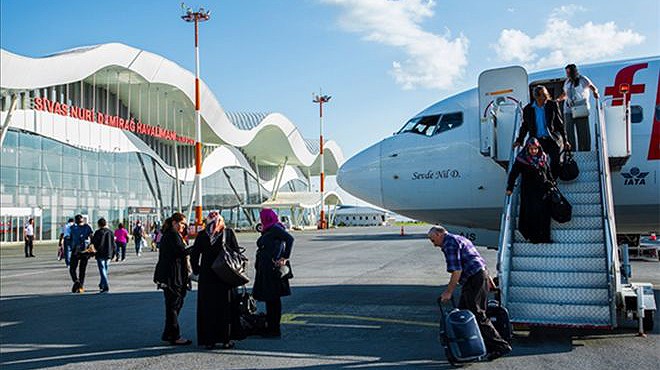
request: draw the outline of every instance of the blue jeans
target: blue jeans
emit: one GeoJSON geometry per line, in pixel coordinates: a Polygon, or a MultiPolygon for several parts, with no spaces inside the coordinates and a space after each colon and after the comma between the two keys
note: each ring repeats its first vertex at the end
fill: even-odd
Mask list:
{"type": "Polygon", "coordinates": [[[67,266],[71,265],[70,264],[72,251],[71,243],[71,239],[69,238],[64,238],[63,241],[63,252],[66,265],[67,266]]]}
{"type": "Polygon", "coordinates": [[[99,288],[103,290],[107,290],[109,289],[108,280],[108,276],[109,260],[107,259],[97,259],[97,263],[99,271],[100,277],[100,281],[99,288]]]}

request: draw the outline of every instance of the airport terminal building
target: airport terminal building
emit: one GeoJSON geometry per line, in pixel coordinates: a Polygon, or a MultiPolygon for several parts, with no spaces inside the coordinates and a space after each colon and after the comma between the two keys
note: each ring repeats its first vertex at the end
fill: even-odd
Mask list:
{"type": "MultiPolygon", "coordinates": [[[[121,44],[112,43],[74,49],[41,58],[28,58],[1,49],[0,120],[2,127],[0,181],[0,242],[21,241],[23,225],[29,216],[35,218],[37,240],[56,239],[62,224],[76,213],[86,214],[91,221],[105,216],[114,226],[139,219],[149,223],[164,219],[167,214],[179,209],[187,213],[193,204],[194,156],[194,75],[171,61],[152,53],[121,44]]],[[[230,225],[244,227],[257,222],[258,208],[265,205],[275,205],[289,214],[295,224],[314,224],[315,210],[321,203],[320,196],[311,194],[310,177],[319,173],[318,140],[304,139],[294,124],[280,113],[227,113],[204,82],[200,87],[203,153],[202,175],[203,205],[206,210],[220,209],[230,225]],[[286,194],[287,201],[278,201],[278,194],[286,194]]],[[[325,170],[327,175],[334,175],[343,159],[340,148],[330,140],[325,145],[325,170]]],[[[340,203],[336,194],[329,193],[326,202],[340,203]]]]}

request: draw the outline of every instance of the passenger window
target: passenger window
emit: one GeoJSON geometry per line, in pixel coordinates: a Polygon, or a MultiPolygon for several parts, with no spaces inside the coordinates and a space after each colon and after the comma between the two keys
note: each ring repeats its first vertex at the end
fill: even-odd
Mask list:
{"type": "Polygon", "coordinates": [[[433,135],[439,119],[441,115],[430,115],[432,116],[416,117],[407,122],[405,126],[397,133],[399,134],[408,132],[427,136],[431,136],[433,135]]]}
{"type": "Polygon", "coordinates": [[[631,108],[631,123],[638,123],[642,122],[643,118],[643,110],[642,106],[638,105],[633,105],[629,108],[631,108]]]}
{"type": "Polygon", "coordinates": [[[463,121],[463,112],[456,112],[454,113],[443,114],[437,127],[435,133],[436,134],[453,129],[462,125],[463,121]]]}

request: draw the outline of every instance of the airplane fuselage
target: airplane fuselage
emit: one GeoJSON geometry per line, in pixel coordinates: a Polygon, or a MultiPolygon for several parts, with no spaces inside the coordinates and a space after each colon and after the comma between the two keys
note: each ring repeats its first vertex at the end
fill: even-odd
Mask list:
{"type": "MultiPolygon", "coordinates": [[[[341,187],[365,201],[415,219],[470,228],[495,230],[499,228],[507,173],[503,167],[480,152],[480,113],[477,89],[471,89],[443,100],[425,109],[410,120],[437,115],[451,115],[453,123],[433,134],[424,132],[401,132],[383,140],[349,159],[339,171],[338,180],[341,187]]],[[[660,170],[660,111],[660,90],[659,81],[660,59],[655,57],[641,59],[581,66],[580,72],[591,79],[600,91],[601,100],[614,98],[621,102],[620,85],[627,84],[630,89],[629,97],[632,113],[632,144],[631,157],[621,170],[612,174],[617,229],[619,233],[642,233],[659,230],[660,221],[660,187],[657,180],[660,170]]],[[[563,68],[529,74],[530,86],[542,82],[558,88],[566,76],[563,68]]],[[[596,109],[592,109],[590,121],[593,148],[593,125],[596,120],[596,109]]]]}

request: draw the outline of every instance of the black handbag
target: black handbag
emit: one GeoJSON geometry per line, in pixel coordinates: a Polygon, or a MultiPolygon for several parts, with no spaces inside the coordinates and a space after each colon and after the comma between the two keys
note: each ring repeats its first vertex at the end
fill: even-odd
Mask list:
{"type": "Polygon", "coordinates": [[[236,293],[236,298],[238,302],[239,310],[240,314],[245,315],[249,315],[257,313],[257,302],[253,297],[247,290],[245,286],[243,286],[241,291],[236,293]]]}
{"type": "Polygon", "coordinates": [[[577,163],[573,157],[573,153],[569,150],[564,152],[564,159],[560,166],[559,178],[564,181],[571,181],[575,179],[579,176],[579,168],[577,163]]]}
{"type": "Polygon", "coordinates": [[[549,201],[551,210],[551,218],[560,223],[565,223],[570,221],[572,217],[572,206],[556,186],[553,186],[546,194],[545,198],[549,201]]]}
{"type": "Polygon", "coordinates": [[[236,250],[226,247],[226,236],[227,230],[223,230],[222,243],[222,249],[217,257],[212,264],[211,268],[224,283],[232,287],[236,287],[246,285],[250,280],[247,273],[248,258],[243,254],[244,250],[236,250]]]}

